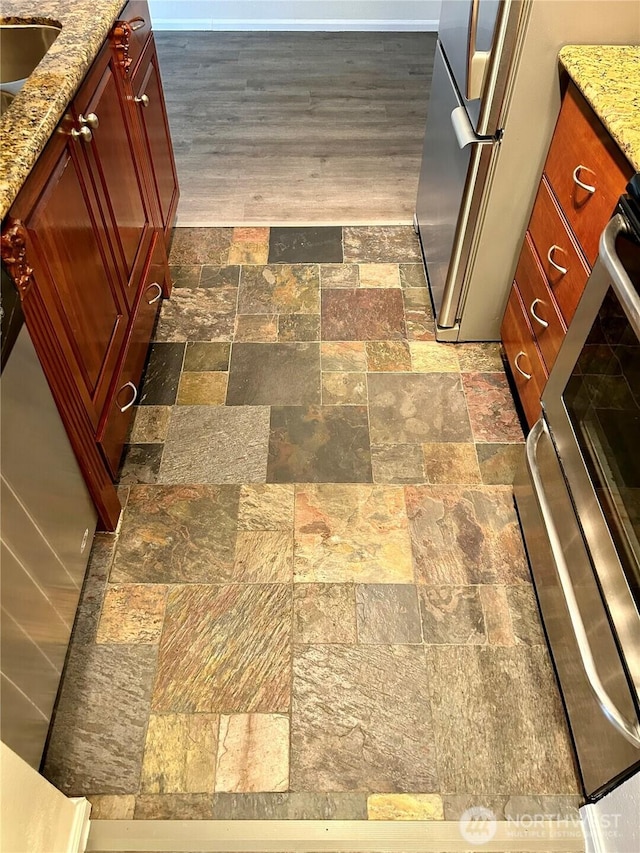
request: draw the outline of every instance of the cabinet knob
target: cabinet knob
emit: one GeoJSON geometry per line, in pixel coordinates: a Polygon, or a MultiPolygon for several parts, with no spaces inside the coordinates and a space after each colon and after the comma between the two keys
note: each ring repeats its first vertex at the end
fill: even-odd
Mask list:
{"type": "Polygon", "coordinates": [[[135,103],[141,104],[145,108],[149,107],[150,101],[149,96],[145,93],[140,96],[135,96],[134,99],[135,103]]]}
{"type": "Polygon", "coordinates": [[[573,170],[572,177],[577,186],[578,186],[590,194],[596,193],[596,187],[593,185],[587,184],[581,181],[579,177],[582,170],[586,171],[595,177],[595,172],[584,165],[579,165],[573,170]]]}
{"type": "Polygon", "coordinates": [[[160,299],[162,294],[162,288],[158,283],[154,282],[148,286],[147,291],[148,293],[153,288],[157,288],[157,294],[151,299],[147,301],[149,305],[153,304],[160,299]]]}
{"type": "Polygon", "coordinates": [[[86,116],[81,114],[79,117],[79,122],[81,126],[87,126],[93,129],[97,129],[99,126],[99,120],[98,116],[94,113],[90,113],[86,116]]]}
{"type": "Polygon", "coordinates": [[[553,268],[559,272],[564,275],[568,272],[567,268],[560,265],[553,261],[553,255],[556,250],[562,252],[564,255],[564,250],[560,246],[553,244],[549,249],[547,255],[547,259],[553,268]]]}
{"type": "Polygon", "coordinates": [[[519,361],[521,357],[526,356],[525,352],[521,350],[515,357],[515,366],[518,372],[527,380],[531,380],[531,374],[524,371],[519,365],[519,361]]]}
{"type": "Polygon", "coordinates": [[[549,325],[549,323],[538,315],[536,313],[535,309],[538,304],[544,304],[540,298],[535,298],[531,304],[530,309],[530,313],[533,319],[535,319],[543,328],[547,328],[549,325]]]}
{"type": "Polygon", "coordinates": [[[129,381],[122,386],[118,393],[119,394],[127,388],[130,388],[133,392],[131,400],[125,405],[120,407],[121,414],[125,412],[133,406],[137,398],[138,392],[136,387],[133,382],[129,381]]]}
{"type": "Polygon", "coordinates": [[[78,139],[86,143],[90,142],[92,140],[93,136],[91,129],[88,126],[84,125],[78,130],[74,128],[71,131],[71,135],[74,139],[78,139]]]}

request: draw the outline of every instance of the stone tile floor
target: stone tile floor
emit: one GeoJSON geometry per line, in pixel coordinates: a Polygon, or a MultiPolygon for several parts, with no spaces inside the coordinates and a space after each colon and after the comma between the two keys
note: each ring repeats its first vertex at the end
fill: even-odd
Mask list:
{"type": "Polygon", "coordinates": [[[44,771],[68,795],[89,795],[97,818],[456,819],[469,805],[486,805],[502,817],[525,813],[574,814],[579,798],[571,751],[509,489],[524,441],[496,344],[436,344],[417,240],[409,227],[322,229],[178,229],[171,256],[175,290],[163,306],[121,472],[124,511],[118,535],[96,535],[44,771]]]}

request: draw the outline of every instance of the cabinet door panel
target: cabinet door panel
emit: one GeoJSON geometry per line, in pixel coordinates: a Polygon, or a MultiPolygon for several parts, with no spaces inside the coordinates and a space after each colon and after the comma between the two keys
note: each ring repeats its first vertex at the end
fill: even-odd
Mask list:
{"type": "Polygon", "coordinates": [[[117,285],[111,277],[107,249],[97,237],[97,215],[92,205],[77,161],[70,153],[69,147],[80,144],[71,140],[54,167],[42,194],[25,223],[38,253],[39,266],[49,273],[38,284],[46,304],[57,317],[66,334],[67,346],[72,351],[77,369],[94,405],[93,418],[97,420],[107,393],[110,375],[114,368],[125,336],[127,316],[117,285]]]}
{"type": "Polygon", "coordinates": [[[142,179],[137,167],[133,137],[126,103],[121,99],[111,63],[106,68],[93,95],[84,107],[82,96],[76,99],[75,107],[79,115],[89,116],[95,113],[99,123],[92,131],[93,139],[85,148],[101,201],[109,219],[108,229],[119,263],[129,305],[133,304],[136,294],[135,284],[139,276],[151,241],[152,225],[144,194],[142,179]]]}
{"type": "Polygon", "coordinates": [[[165,105],[154,40],[151,39],[133,82],[133,88],[140,117],[147,151],[151,166],[153,185],[161,215],[163,228],[166,235],[173,225],[179,194],[176,170],[165,105]]]}

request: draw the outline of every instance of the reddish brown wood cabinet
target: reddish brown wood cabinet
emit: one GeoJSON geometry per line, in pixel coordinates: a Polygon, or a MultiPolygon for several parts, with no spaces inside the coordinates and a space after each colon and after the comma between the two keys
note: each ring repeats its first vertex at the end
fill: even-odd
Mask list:
{"type": "Polygon", "coordinates": [[[564,98],[517,268],[511,294],[501,329],[502,342],[528,424],[532,426],[541,413],[540,396],[581,296],[593,262],[597,256],[599,236],[610,217],[614,207],[633,171],[595,114],[574,85],[569,82],[564,98]]]}
{"type": "Polygon", "coordinates": [[[105,529],[115,529],[120,510],[114,483],[161,297],[171,292],[167,256],[178,198],[178,185],[148,9],[145,0],[132,0],[127,6],[17,198],[3,226],[2,257],[22,297],[26,321],[105,529]],[[136,97],[135,87],[147,89],[149,107],[136,97]]]}

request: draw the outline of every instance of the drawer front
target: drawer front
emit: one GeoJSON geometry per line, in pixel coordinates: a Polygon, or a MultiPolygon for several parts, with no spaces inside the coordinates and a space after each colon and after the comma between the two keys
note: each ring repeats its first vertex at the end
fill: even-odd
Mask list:
{"type": "Polygon", "coordinates": [[[558,307],[546,281],[529,233],[526,234],[516,272],[516,281],[529,323],[549,371],[552,367],[566,332],[566,327],[558,307]]]}
{"type": "Polygon", "coordinates": [[[562,216],[546,179],[543,177],[536,199],[529,227],[530,234],[548,283],[554,295],[567,324],[571,321],[582,293],[589,274],[589,270],[562,216]]]}
{"type": "Polygon", "coordinates": [[[113,386],[109,407],[98,437],[98,440],[112,475],[117,476],[120,459],[138,396],[138,388],[145,362],[156,317],[160,306],[164,276],[164,250],[161,240],[155,234],[153,254],[149,260],[130,326],[125,354],[117,380],[113,386]]]}
{"type": "Polygon", "coordinates": [[[548,376],[527,320],[517,287],[514,282],[501,327],[501,336],[505,352],[529,426],[533,426],[541,411],[540,398],[548,376]]]}
{"type": "Polygon", "coordinates": [[[600,122],[572,83],[564,98],[545,168],[545,172],[558,201],[590,264],[594,263],[597,256],[600,235],[611,215],[616,203],[632,174],[632,169],[600,122]]]}
{"type": "Polygon", "coordinates": [[[129,0],[113,29],[116,44],[124,47],[118,49],[120,60],[127,63],[127,71],[132,73],[141,55],[152,28],[147,0],[129,0]]]}

